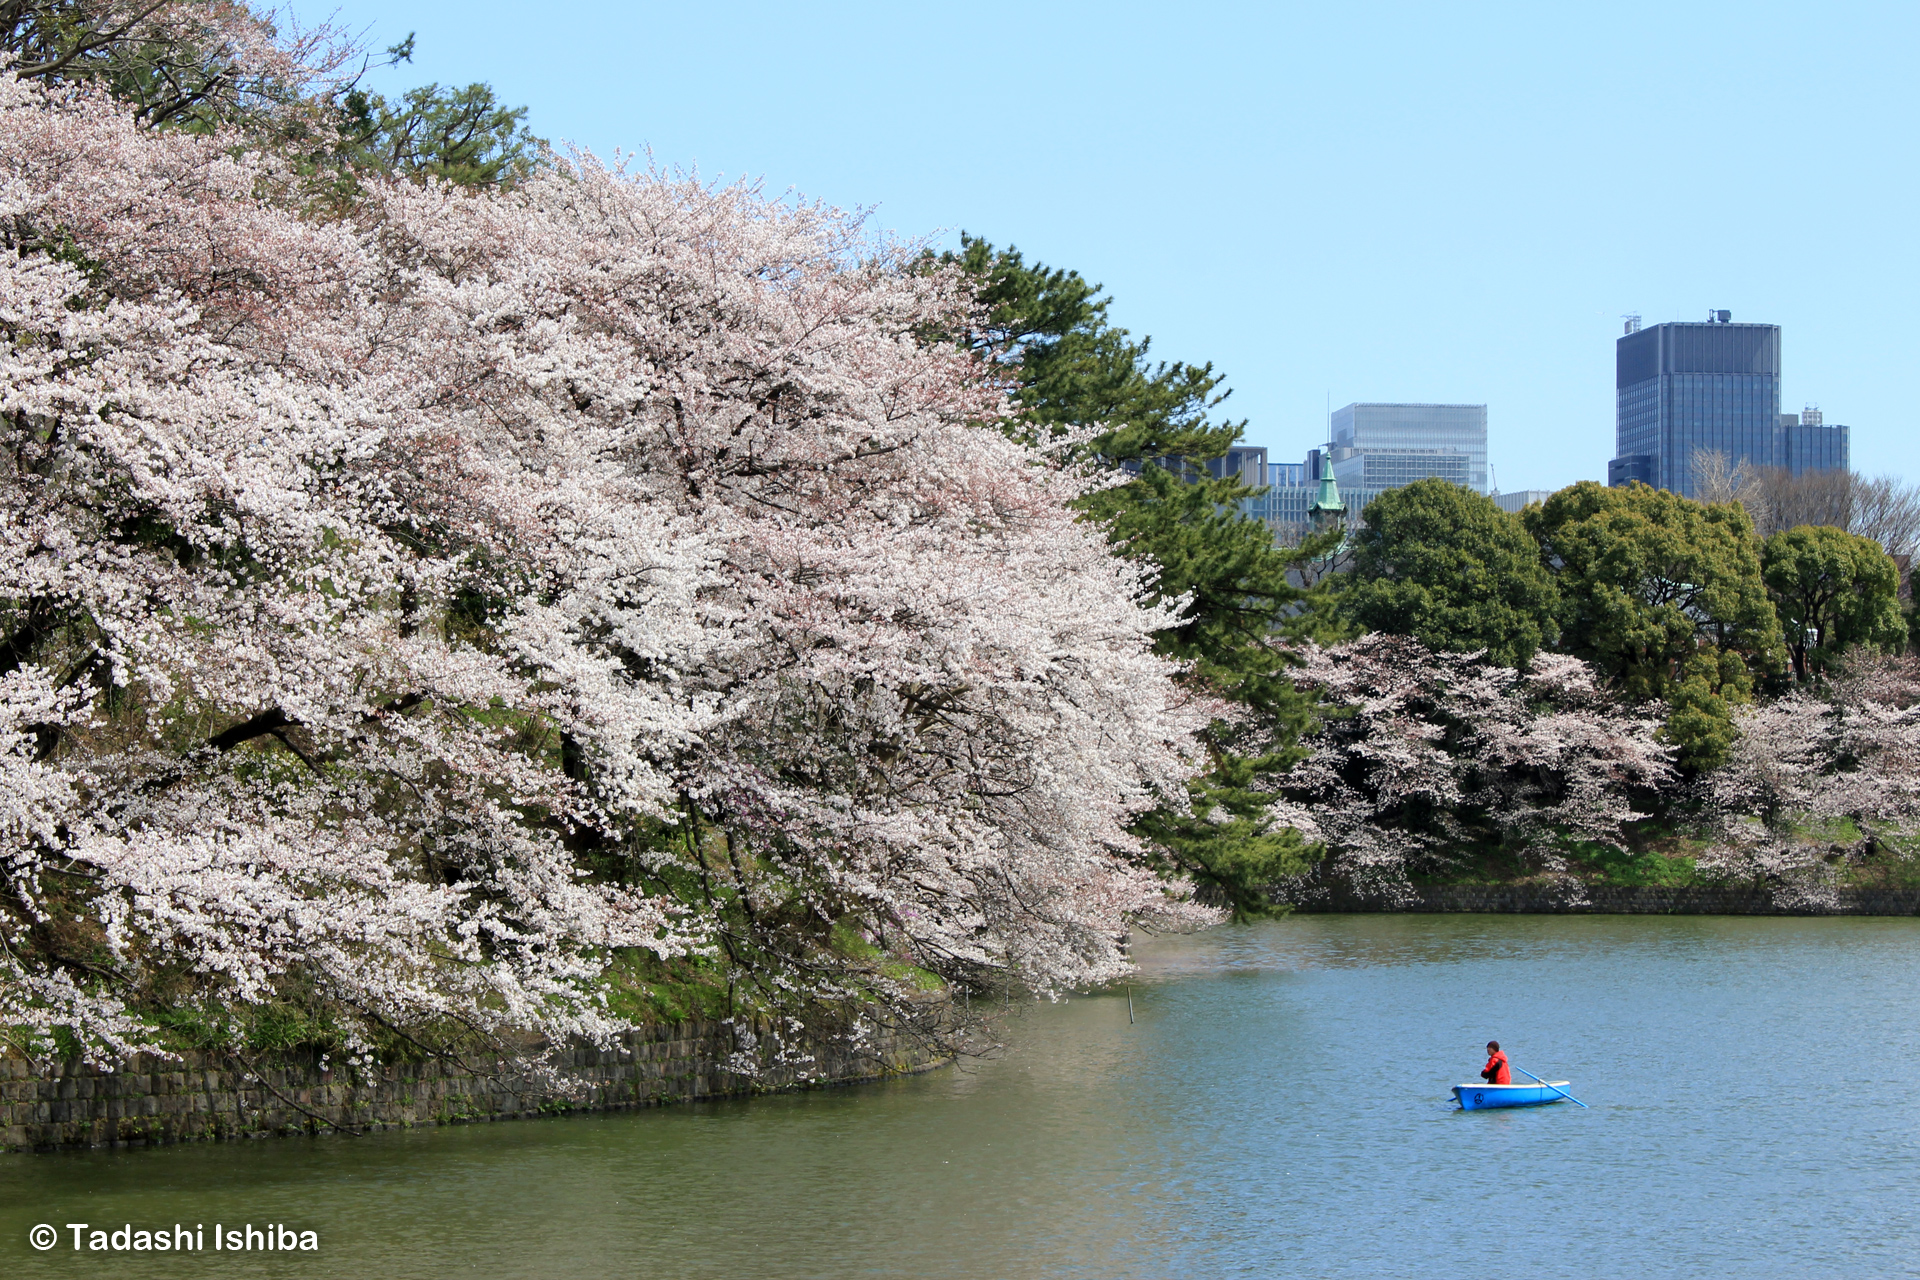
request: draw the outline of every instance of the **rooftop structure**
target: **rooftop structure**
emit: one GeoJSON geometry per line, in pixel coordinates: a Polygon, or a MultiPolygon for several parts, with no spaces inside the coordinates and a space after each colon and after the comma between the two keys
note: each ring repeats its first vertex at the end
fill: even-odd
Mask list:
{"type": "Polygon", "coordinates": [[[1529,489],[1510,493],[1496,493],[1492,495],[1493,500],[1501,510],[1516,514],[1531,504],[1545,502],[1556,491],[1548,490],[1529,489]]]}
{"type": "Polygon", "coordinates": [[[1339,495],[1335,470],[1330,458],[1323,456],[1314,499],[1307,508],[1309,518],[1317,527],[1345,513],[1346,508],[1339,495]]]}

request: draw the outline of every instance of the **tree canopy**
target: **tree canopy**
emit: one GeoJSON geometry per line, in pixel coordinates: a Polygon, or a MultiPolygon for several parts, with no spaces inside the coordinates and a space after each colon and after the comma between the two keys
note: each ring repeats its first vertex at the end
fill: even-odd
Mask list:
{"type": "MultiPolygon", "coordinates": [[[[537,164],[545,145],[524,128],[528,108],[509,108],[498,102],[490,85],[477,82],[461,88],[430,84],[407,91],[397,104],[357,86],[341,95],[339,107],[339,161],[353,170],[441,180],[463,187],[501,187],[525,178],[537,164]]],[[[386,52],[392,61],[410,61],[415,37],[411,36],[386,52]]]]}
{"type": "Polygon", "coordinates": [[[1736,503],[1704,504],[1639,484],[1613,489],[1588,480],[1562,490],[1524,517],[1557,581],[1562,648],[1597,665],[1615,689],[1629,697],[1665,699],[1673,709],[1666,728],[1685,765],[1703,769],[1723,758],[1732,733],[1728,707],[1751,698],[1753,672],[1778,672],[1784,664],[1777,617],[1761,577],[1758,548],[1747,513],[1736,503]]]}
{"type": "Polygon", "coordinates": [[[1897,566],[1877,542],[1831,526],[1804,526],[1776,533],[1765,541],[1761,553],[1762,575],[1784,630],[1795,677],[1805,682],[1823,670],[1843,652],[1856,646],[1896,653],[1906,642],[1906,629],[1898,600],[1899,575],[1897,566]]]}
{"type": "Polygon", "coordinates": [[[284,31],[237,0],[0,0],[0,51],[15,55],[12,69],[19,77],[47,84],[84,85],[108,91],[141,125],[203,132],[240,122],[259,128],[282,115],[323,113],[329,87],[345,81],[360,52],[332,25],[284,31]]]}
{"type": "Polygon", "coordinates": [[[1557,639],[1557,592],[1536,545],[1517,516],[1501,510],[1490,498],[1444,480],[1424,479],[1380,495],[1365,507],[1362,528],[1355,533],[1350,578],[1340,596],[1341,611],[1364,629],[1415,638],[1431,649],[1464,653],[1484,650],[1497,666],[1525,668],[1536,652],[1557,639]]]}
{"type": "Polygon", "coordinates": [[[1159,807],[1139,820],[1138,830],[1167,852],[1168,868],[1215,887],[1243,915],[1265,910],[1267,885],[1304,867],[1309,850],[1294,830],[1272,826],[1264,782],[1298,758],[1297,739],[1311,722],[1310,703],[1288,673],[1296,660],[1273,639],[1320,624],[1291,572],[1300,557],[1322,552],[1338,535],[1291,550],[1278,549],[1268,526],[1241,513],[1237,503],[1256,492],[1234,476],[1215,478],[1203,468],[1236,442],[1245,424],[1212,416],[1228,396],[1212,366],[1149,360],[1150,340],[1136,339],[1108,319],[1109,299],[1076,272],[1027,262],[1016,248],[996,249],[984,240],[964,236],[961,250],[940,259],[974,280],[986,318],[964,341],[1013,379],[1018,416],[1009,429],[1041,442],[1077,428],[1092,433],[1076,451],[1099,467],[1125,469],[1131,477],[1087,495],[1079,505],[1106,528],[1118,554],[1152,565],[1157,600],[1189,600],[1179,622],[1158,634],[1159,652],[1189,664],[1191,685],[1238,708],[1217,718],[1204,735],[1212,769],[1189,785],[1189,805],[1159,807]]]}
{"type": "Polygon", "coordinates": [[[303,28],[277,22],[234,0],[0,0],[0,52],[12,53],[20,78],[106,91],[145,127],[205,134],[236,126],[247,131],[250,143],[278,148],[311,176],[334,182],[350,197],[358,174],[430,177],[467,187],[497,187],[524,178],[539,162],[545,146],[523,127],[528,109],[504,107],[484,82],[456,88],[430,84],[406,91],[396,102],[363,86],[368,70],[412,61],[414,35],[375,55],[331,22],[303,28]]]}
{"type": "Polygon", "coordinates": [[[1471,854],[1499,847],[1537,867],[1554,868],[1568,840],[1622,847],[1636,813],[1631,798],[1669,782],[1671,751],[1655,739],[1657,725],[1596,686],[1592,666],[1565,655],[1541,653],[1529,672],[1502,667],[1483,654],[1436,653],[1410,638],[1375,633],[1331,648],[1309,646],[1302,681],[1323,691],[1334,709],[1305,741],[1313,756],[1289,774],[1281,791],[1294,820],[1324,839],[1336,876],[1373,891],[1406,887],[1408,873],[1443,873],[1471,854]]]}
{"type": "Polygon", "coordinates": [[[536,170],[511,195],[366,175],[350,219],[316,210],[294,167],[239,128],[156,129],[107,96],[0,75],[0,292],[7,300],[0,385],[0,806],[0,1037],[41,1052],[58,1032],[96,1058],[165,1045],[149,1015],[182,1010],[227,1027],[240,1011],[298,999],[327,1011],[329,1043],[362,1058],[396,1037],[609,1038],[636,1019],[610,977],[624,964],[704,966],[735,1016],[769,1018],[773,1038],[926,1024],[925,982],[1054,992],[1118,977],[1129,925],[1215,919],[1169,889],[1133,824],[1146,810],[1178,810],[1216,703],[1175,682],[1183,668],[1155,648],[1183,619],[1076,505],[1099,478],[994,428],[1011,410],[971,353],[920,338],[972,314],[966,283],[835,211],[660,172],[620,173],[586,160],[536,170]]]}

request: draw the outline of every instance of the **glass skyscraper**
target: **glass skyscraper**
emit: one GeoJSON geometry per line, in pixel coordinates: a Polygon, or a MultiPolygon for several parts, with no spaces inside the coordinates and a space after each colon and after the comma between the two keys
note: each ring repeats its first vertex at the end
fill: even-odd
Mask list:
{"type": "Polygon", "coordinates": [[[1397,450],[1356,452],[1335,462],[1335,479],[1340,486],[1380,489],[1396,488],[1424,478],[1438,478],[1463,487],[1472,487],[1469,483],[1471,463],[1468,455],[1440,450],[1397,450]]]}
{"type": "Polygon", "coordinates": [[[1616,456],[1608,465],[1608,483],[1617,487],[1636,480],[1689,497],[1697,496],[1691,458],[1696,450],[1722,453],[1731,463],[1788,469],[1797,475],[1807,471],[1848,467],[1847,428],[1824,426],[1815,410],[1810,424],[1780,413],[1781,331],[1777,325],[1734,323],[1724,310],[1707,322],[1669,322],[1642,329],[1633,321],[1616,345],[1616,456]]]}
{"type": "Polygon", "coordinates": [[[1486,405],[1353,403],[1333,412],[1331,426],[1335,478],[1341,488],[1384,490],[1425,478],[1439,478],[1485,494],[1488,488],[1486,405]]]}
{"type": "Polygon", "coordinates": [[[1796,477],[1811,471],[1849,469],[1849,428],[1843,425],[1825,426],[1820,409],[1809,406],[1800,414],[1781,414],[1781,425],[1783,433],[1784,457],[1780,463],[1796,477]]]}

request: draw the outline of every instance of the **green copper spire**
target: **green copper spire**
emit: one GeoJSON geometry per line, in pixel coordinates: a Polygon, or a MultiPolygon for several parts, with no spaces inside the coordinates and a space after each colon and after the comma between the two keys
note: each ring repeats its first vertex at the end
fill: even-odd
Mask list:
{"type": "Polygon", "coordinates": [[[1345,514],[1345,507],[1340,497],[1333,474],[1331,455],[1331,444],[1322,454],[1321,474],[1318,478],[1318,491],[1315,499],[1308,509],[1308,514],[1316,525],[1345,514]]]}

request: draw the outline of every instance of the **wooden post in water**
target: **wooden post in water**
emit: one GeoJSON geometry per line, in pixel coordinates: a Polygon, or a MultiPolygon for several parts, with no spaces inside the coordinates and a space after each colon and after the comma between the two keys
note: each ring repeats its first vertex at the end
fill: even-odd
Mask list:
{"type": "Polygon", "coordinates": [[[1129,1024],[1134,1025],[1134,1011],[1130,984],[1127,988],[1127,993],[1129,1017],[1129,1024]]]}

